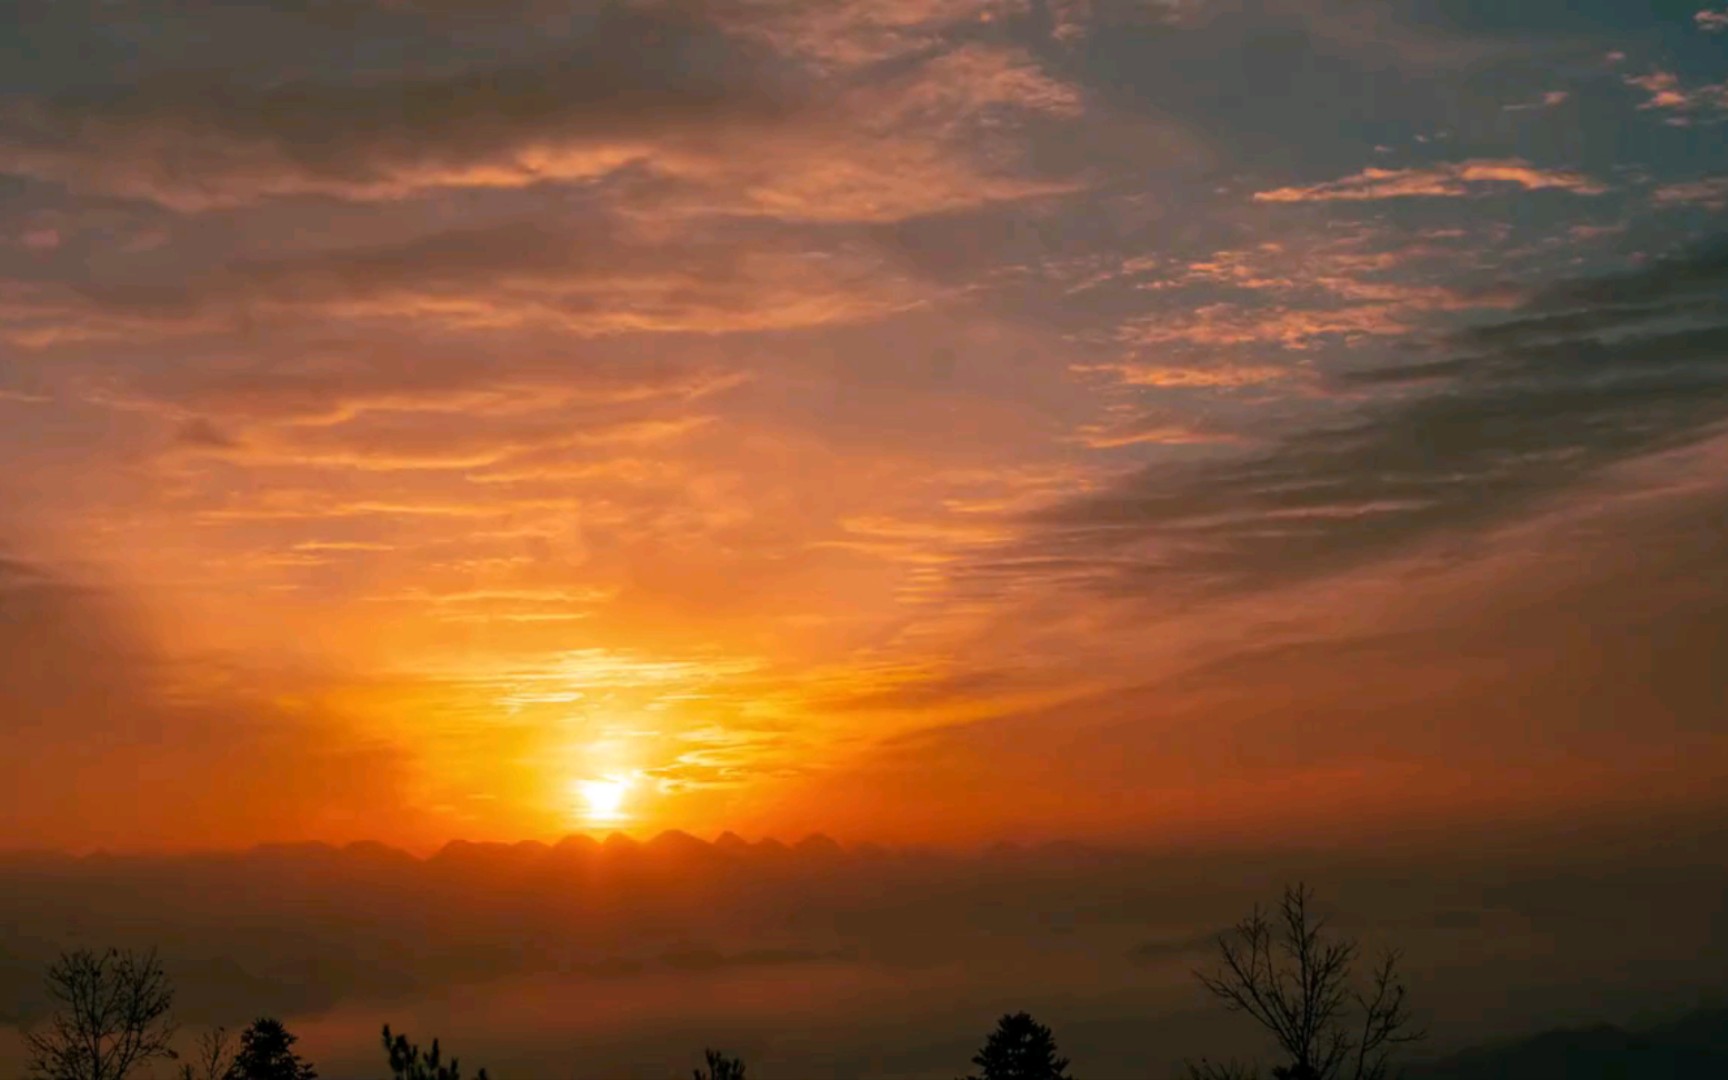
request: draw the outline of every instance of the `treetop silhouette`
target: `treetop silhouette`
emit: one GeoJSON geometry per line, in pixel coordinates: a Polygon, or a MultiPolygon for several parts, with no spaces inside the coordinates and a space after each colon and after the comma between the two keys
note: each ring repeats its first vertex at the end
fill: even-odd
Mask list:
{"type": "Polygon", "coordinates": [[[997,1027],[972,1061],[981,1071],[965,1080],[1073,1080],[1066,1071],[1070,1060],[1057,1056],[1057,1048],[1050,1029],[1038,1023],[1026,1011],[1002,1016],[997,1027]]]}
{"type": "Polygon", "coordinates": [[[745,1080],[746,1066],[742,1060],[712,1049],[705,1049],[706,1068],[693,1069],[693,1080],[745,1080]]]}
{"type": "MultiPolygon", "coordinates": [[[[441,1061],[441,1051],[438,1040],[434,1039],[429,1052],[425,1052],[417,1045],[410,1043],[405,1035],[393,1035],[387,1023],[382,1029],[382,1039],[394,1080],[463,1080],[458,1060],[453,1057],[447,1065],[441,1061]]],[[[481,1068],[475,1075],[474,1080],[489,1080],[486,1070],[481,1068]]]]}
{"type": "Polygon", "coordinates": [[[317,1074],[313,1067],[291,1050],[298,1038],[288,1031],[280,1021],[267,1017],[256,1020],[242,1033],[239,1050],[226,1072],[224,1080],[317,1080],[317,1074]]]}

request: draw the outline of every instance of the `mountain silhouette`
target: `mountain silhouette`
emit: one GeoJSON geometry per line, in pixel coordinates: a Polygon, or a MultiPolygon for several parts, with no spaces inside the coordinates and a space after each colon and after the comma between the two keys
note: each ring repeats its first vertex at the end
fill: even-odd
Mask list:
{"type": "Polygon", "coordinates": [[[571,834],[562,838],[553,846],[552,853],[558,857],[566,859],[590,857],[600,849],[599,843],[587,834],[571,834]]]}
{"type": "Polygon", "coordinates": [[[1407,1070],[1407,1080],[1688,1080],[1728,1076],[1728,1009],[1696,1013],[1668,1024],[1631,1031],[1605,1024],[1576,1029],[1551,1031],[1511,1042],[1474,1048],[1407,1070]]]}
{"type": "Polygon", "coordinates": [[[646,847],[648,851],[658,856],[672,858],[711,857],[714,853],[711,845],[686,832],[675,830],[668,830],[660,833],[647,842],[646,847]]]}
{"type": "Polygon", "coordinates": [[[717,838],[713,845],[716,849],[729,854],[740,854],[748,851],[750,847],[749,843],[732,831],[726,831],[717,838]]]}
{"type": "Polygon", "coordinates": [[[844,856],[844,850],[837,842],[823,834],[811,834],[793,846],[793,850],[797,855],[808,858],[829,859],[838,858],[844,856]]]}

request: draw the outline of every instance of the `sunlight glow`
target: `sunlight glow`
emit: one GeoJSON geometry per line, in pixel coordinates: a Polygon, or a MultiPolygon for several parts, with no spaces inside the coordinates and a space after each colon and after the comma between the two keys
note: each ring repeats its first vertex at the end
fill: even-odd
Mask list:
{"type": "Polygon", "coordinates": [[[613,776],[599,779],[586,779],[575,782],[573,786],[582,803],[582,817],[589,822],[617,822],[627,820],[629,816],[624,809],[624,802],[632,786],[630,778],[613,776]]]}

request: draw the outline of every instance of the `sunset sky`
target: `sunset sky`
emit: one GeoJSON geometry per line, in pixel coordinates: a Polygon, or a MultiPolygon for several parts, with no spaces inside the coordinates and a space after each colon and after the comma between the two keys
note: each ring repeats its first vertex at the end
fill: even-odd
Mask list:
{"type": "Polygon", "coordinates": [[[405,845],[663,829],[951,844],[1072,835],[1173,843],[1728,810],[1728,8],[1618,0],[221,0],[16,0],[0,9],[0,845],[163,850],[364,837],[405,845]]]}

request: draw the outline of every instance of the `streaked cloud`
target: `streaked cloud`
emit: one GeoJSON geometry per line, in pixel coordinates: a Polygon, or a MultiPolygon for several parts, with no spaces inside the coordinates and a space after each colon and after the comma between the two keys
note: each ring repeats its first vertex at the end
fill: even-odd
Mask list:
{"type": "MultiPolygon", "coordinates": [[[[966,141],[974,123],[1002,124],[1014,114],[1073,115],[1077,92],[1043,72],[1029,56],[1004,46],[970,45],[926,55],[896,78],[828,86],[805,67],[808,38],[752,35],[734,22],[776,18],[771,5],[740,5],[727,20],[670,4],[607,4],[578,22],[558,53],[416,77],[290,79],[259,85],[234,72],[152,74],[121,89],[12,96],[0,104],[0,168],[96,193],[151,199],[185,212],[297,196],[384,202],[444,192],[606,182],[651,212],[754,214],[809,220],[886,220],[1073,189],[1073,178],[1026,175],[991,162],[1000,157],[966,141]]],[[[860,33],[877,24],[867,19],[830,32],[860,33]]]]}
{"type": "Polygon", "coordinates": [[[1564,104],[1571,99],[1571,92],[1562,90],[1545,91],[1536,101],[1511,104],[1503,106],[1504,111],[1526,111],[1553,108],[1564,104]]]}
{"type": "Polygon", "coordinates": [[[1495,519],[1612,463],[1694,439],[1728,417],[1728,384],[1722,364],[1727,330],[1719,303],[1725,265],[1719,240],[1632,272],[1549,284],[1504,318],[1454,334],[1441,357],[1342,375],[1344,385],[1405,391],[1329,428],[1296,434],[1267,452],[1181,470],[1154,468],[1042,514],[1042,548],[1073,558],[1093,557],[1106,581],[1165,570],[1177,589],[1185,572],[1202,582],[1310,573],[1430,534],[1495,519]],[[1144,540],[1170,534],[1206,542],[1191,558],[1170,564],[1155,550],[1148,565],[1117,561],[1144,540]]]}
{"type": "Polygon", "coordinates": [[[1266,365],[1235,365],[1227,364],[1211,367],[1149,364],[1125,362],[1113,364],[1079,365],[1074,369],[1081,372],[1101,372],[1113,375],[1126,385],[1172,388],[1183,387],[1234,387],[1255,386],[1291,378],[1293,373],[1286,367],[1266,365]]]}
{"type": "Polygon", "coordinates": [[[1289,203],[1344,201],[1369,201],[1409,198],[1453,198],[1484,197],[1512,188],[1524,191],[1558,190],[1580,195],[1599,195],[1606,192],[1606,186],[1575,172],[1542,169],[1516,159],[1467,161],[1426,168],[1386,169],[1371,167],[1341,179],[1316,185],[1284,187],[1254,193],[1256,202],[1289,203]]]}
{"type": "Polygon", "coordinates": [[[1654,200],[1660,206],[1702,206],[1712,210],[1720,210],[1728,206],[1728,177],[1708,177],[1696,181],[1668,184],[1658,187],[1654,193],[1654,200]]]}
{"type": "Polygon", "coordinates": [[[1084,445],[1096,449],[1110,449],[1149,444],[1163,446],[1181,446],[1234,444],[1246,441],[1242,436],[1225,431],[1209,431],[1196,426],[1178,425],[1161,425],[1143,420],[1135,420],[1128,423],[1113,426],[1096,424],[1080,427],[1077,437],[1084,445]]]}
{"type": "Polygon", "coordinates": [[[721,333],[796,327],[880,315],[927,299],[864,257],[794,250],[712,244],[704,257],[697,243],[680,244],[675,262],[663,242],[625,240],[602,222],[564,233],[526,222],[419,237],[405,244],[227,264],[174,285],[165,281],[88,285],[66,301],[100,312],[124,312],[131,326],[154,315],[171,331],[208,328],[212,322],[300,317],[312,311],[322,318],[381,327],[393,322],[461,331],[544,327],[580,336],[636,331],[721,333]]]}

